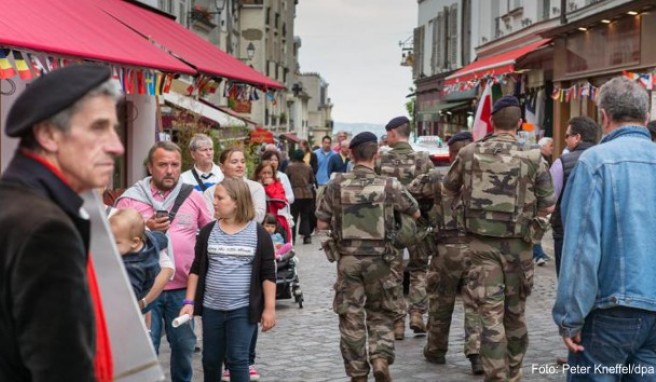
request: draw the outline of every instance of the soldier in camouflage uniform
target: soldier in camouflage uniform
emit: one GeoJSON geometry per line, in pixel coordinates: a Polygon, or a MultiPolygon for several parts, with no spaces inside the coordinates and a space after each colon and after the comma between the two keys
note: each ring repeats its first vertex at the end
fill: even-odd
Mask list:
{"type": "Polygon", "coordinates": [[[471,239],[469,244],[472,264],[470,279],[479,307],[482,325],[480,356],[484,368],[486,381],[517,381],[521,379],[522,361],[528,345],[528,334],[525,322],[525,303],[533,285],[532,241],[541,237],[546,227],[546,215],[552,211],[554,203],[553,188],[547,165],[538,150],[521,151],[516,138],[516,131],[522,123],[519,101],[514,97],[505,96],[494,104],[492,115],[493,134],[462,149],[451,167],[443,184],[443,197],[462,197],[461,210],[453,213],[456,218],[465,217],[461,223],[469,234],[471,239]]]}
{"type": "MultiPolygon", "coordinates": [[[[427,325],[428,335],[424,353],[425,358],[430,362],[438,364],[446,364],[445,355],[448,349],[449,333],[455,301],[458,290],[462,285],[461,294],[465,315],[465,338],[464,351],[471,364],[472,372],[478,375],[484,372],[479,358],[481,322],[473,292],[467,280],[471,264],[466,233],[458,229],[452,214],[452,206],[454,201],[441,196],[441,184],[444,177],[440,169],[433,169],[428,174],[420,176],[408,185],[408,191],[418,200],[422,216],[427,215],[427,219],[433,224],[436,231],[437,251],[438,255],[432,257],[426,279],[426,288],[428,299],[428,321],[427,325]]],[[[454,160],[461,148],[472,142],[472,135],[468,132],[461,132],[456,134],[448,141],[450,160],[454,160]]]]}
{"type": "MultiPolygon", "coordinates": [[[[404,185],[408,185],[413,179],[428,172],[434,166],[427,152],[415,152],[408,142],[410,131],[409,120],[405,117],[396,117],[385,126],[388,141],[391,149],[382,153],[375,167],[377,173],[384,176],[394,177],[404,185]]],[[[416,333],[425,333],[426,329],[422,316],[427,310],[426,283],[425,279],[428,265],[429,254],[425,242],[421,242],[408,248],[410,259],[407,265],[407,269],[410,277],[410,285],[407,306],[407,312],[410,316],[410,328],[416,333]]],[[[397,318],[395,322],[395,338],[401,341],[404,337],[406,309],[406,302],[401,300],[397,312],[397,318]]],[[[395,271],[399,278],[399,287],[402,291],[403,275],[403,263],[397,266],[395,271]]],[[[429,223],[420,218],[417,223],[421,231],[429,223]]]]}
{"type": "Polygon", "coordinates": [[[330,260],[337,260],[337,277],[333,309],[339,315],[340,347],[346,370],[352,381],[366,382],[371,363],[376,381],[391,381],[388,368],[395,359],[394,348],[393,323],[399,298],[397,277],[392,271],[392,265],[400,260],[400,252],[390,245],[389,234],[393,232],[395,211],[419,218],[417,203],[397,180],[376,175],[373,170],[375,157],[377,153],[377,138],[373,133],[365,132],[356,135],[350,143],[350,147],[355,165],[351,173],[338,174],[329,182],[316,212],[319,230],[331,229],[331,238],[323,248],[331,247],[332,251],[326,250],[330,260]]]}

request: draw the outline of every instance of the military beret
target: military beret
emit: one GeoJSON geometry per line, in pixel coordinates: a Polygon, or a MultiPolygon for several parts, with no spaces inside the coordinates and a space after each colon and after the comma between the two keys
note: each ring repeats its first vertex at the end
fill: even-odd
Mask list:
{"type": "Polygon", "coordinates": [[[450,138],[447,143],[449,146],[453,144],[454,143],[461,141],[473,141],[473,137],[471,133],[468,131],[462,131],[457,133],[450,138]]]}
{"type": "Polygon", "coordinates": [[[388,131],[399,127],[410,122],[405,116],[398,116],[400,117],[396,117],[389,121],[385,127],[385,130],[388,131]]]}
{"type": "Polygon", "coordinates": [[[492,114],[494,114],[499,111],[507,107],[521,107],[517,98],[513,96],[503,96],[503,97],[496,101],[493,106],[492,114]]]}
{"type": "Polygon", "coordinates": [[[20,137],[29,133],[34,125],[47,119],[68,108],[97,86],[110,79],[112,70],[108,67],[91,64],[81,64],[70,66],[53,71],[33,81],[18,97],[9,111],[6,123],[6,135],[10,137],[20,137]]]}
{"type": "Polygon", "coordinates": [[[364,143],[371,142],[377,143],[378,139],[377,139],[376,135],[370,132],[362,132],[358,134],[351,140],[349,147],[351,149],[352,149],[359,145],[364,143]]]}

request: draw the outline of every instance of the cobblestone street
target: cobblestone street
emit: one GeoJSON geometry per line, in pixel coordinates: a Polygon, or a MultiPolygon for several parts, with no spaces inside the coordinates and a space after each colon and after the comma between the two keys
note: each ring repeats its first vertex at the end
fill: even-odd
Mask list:
{"type": "MultiPolygon", "coordinates": [[[[327,261],[319,249],[318,242],[315,238],[313,245],[296,245],[297,253],[300,259],[299,273],[305,297],[304,308],[300,309],[292,300],[277,300],[277,325],[271,333],[260,333],[257,349],[256,367],[261,375],[261,381],[313,381],[347,381],[339,349],[339,337],[337,318],[331,309],[332,297],[332,285],[335,279],[335,266],[327,261]]],[[[535,286],[527,306],[527,322],[530,333],[530,343],[528,352],[524,360],[524,381],[564,381],[565,377],[555,362],[556,358],[566,356],[566,351],[551,317],[551,309],[555,296],[556,281],[554,262],[550,261],[543,267],[536,267],[535,286]]],[[[483,381],[482,377],[473,376],[470,372],[469,362],[462,353],[464,339],[462,303],[458,298],[455,311],[450,338],[450,349],[447,355],[447,364],[439,366],[425,362],[422,352],[425,341],[425,336],[415,336],[408,328],[405,341],[396,341],[396,362],[390,367],[394,381],[483,381]]],[[[164,339],[160,359],[168,379],[169,373],[169,349],[164,339]]],[[[195,381],[202,381],[201,355],[197,352],[194,356],[195,381]]],[[[545,251],[552,256],[552,241],[549,236],[544,242],[545,251]]]]}

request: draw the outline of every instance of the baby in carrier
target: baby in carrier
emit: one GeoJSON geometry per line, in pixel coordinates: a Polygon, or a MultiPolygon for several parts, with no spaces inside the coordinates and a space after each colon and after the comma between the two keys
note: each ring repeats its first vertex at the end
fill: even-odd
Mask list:
{"type": "Polygon", "coordinates": [[[152,288],[156,278],[160,271],[160,251],[167,248],[168,240],[164,233],[153,231],[147,231],[142,216],[134,209],[129,208],[118,210],[108,218],[113,233],[118,251],[121,256],[132,287],[142,309],[146,307],[149,302],[143,301],[148,292],[152,288]]]}

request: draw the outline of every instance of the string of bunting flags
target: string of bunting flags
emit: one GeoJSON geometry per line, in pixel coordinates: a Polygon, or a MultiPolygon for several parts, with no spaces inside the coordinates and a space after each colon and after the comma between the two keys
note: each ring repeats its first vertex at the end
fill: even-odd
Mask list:
{"type": "Polygon", "coordinates": [[[505,85],[510,78],[514,78],[512,74],[506,74],[494,75],[486,75],[482,77],[467,81],[457,82],[443,87],[442,90],[443,94],[450,94],[450,93],[467,91],[479,86],[481,81],[492,81],[492,84],[501,84],[505,85]]]}
{"type": "MultiPolygon", "coordinates": [[[[595,101],[598,94],[599,88],[593,85],[590,82],[587,81],[575,84],[567,88],[554,87],[551,96],[552,99],[559,102],[569,102],[572,100],[579,98],[588,98],[592,101],[595,101]]],[[[640,84],[647,90],[653,90],[656,82],[656,76],[652,73],[639,73],[627,71],[623,71],[623,76],[640,84]]]]}
{"type": "MultiPolygon", "coordinates": [[[[56,69],[85,61],[79,58],[64,58],[43,54],[39,54],[3,48],[0,47],[0,80],[12,79],[17,76],[23,80],[29,80],[56,69]]],[[[120,87],[124,94],[159,95],[169,93],[176,74],[172,73],[166,73],[151,69],[111,65],[113,78],[120,87]]],[[[188,96],[203,96],[216,93],[223,79],[218,77],[202,74],[195,75],[193,81],[186,90],[188,96]]],[[[227,81],[224,91],[224,97],[250,101],[260,100],[255,86],[231,81],[227,81]]],[[[273,91],[267,91],[266,96],[275,106],[276,102],[273,91]]]]}

